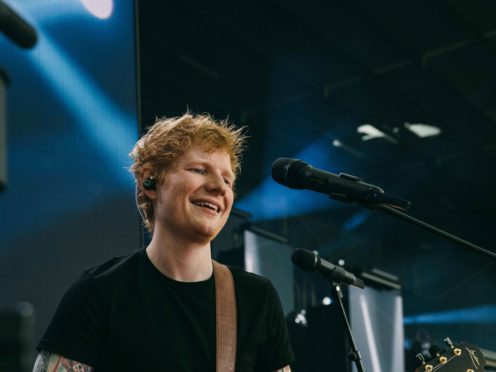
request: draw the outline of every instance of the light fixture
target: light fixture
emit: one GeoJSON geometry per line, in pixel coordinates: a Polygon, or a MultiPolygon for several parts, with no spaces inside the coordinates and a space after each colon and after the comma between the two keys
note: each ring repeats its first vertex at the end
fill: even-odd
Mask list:
{"type": "Polygon", "coordinates": [[[389,135],[383,132],[377,128],[370,124],[362,124],[364,125],[360,125],[357,129],[357,132],[363,134],[362,138],[361,136],[362,141],[366,141],[377,138],[383,138],[394,144],[398,143],[396,139],[389,135]]]}
{"type": "Polygon", "coordinates": [[[412,124],[405,121],[404,126],[406,128],[416,135],[421,138],[436,136],[440,134],[442,132],[440,128],[430,125],[419,123],[412,124]]]}
{"type": "Polygon", "coordinates": [[[361,152],[347,144],[346,144],[338,139],[334,139],[332,142],[332,144],[333,146],[351,154],[358,157],[363,157],[363,155],[361,152]]]}
{"type": "Polygon", "coordinates": [[[306,310],[304,309],[302,309],[296,316],[294,320],[296,324],[300,324],[302,326],[307,326],[308,322],[307,321],[306,314],[306,310]]]}
{"type": "Polygon", "coordinates": [[[81,2],[84,6],[91,14],[100,19],[106,19],[110,17],[113,11],[113,0],[81,0],[81,2]]]}

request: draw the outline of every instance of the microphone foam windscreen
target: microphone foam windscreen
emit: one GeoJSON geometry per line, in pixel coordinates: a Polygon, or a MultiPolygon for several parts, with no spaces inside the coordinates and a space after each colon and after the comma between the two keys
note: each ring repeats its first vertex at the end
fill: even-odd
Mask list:
{"type": "Polygon", "coordinates": [[[287,168],[293,160],[294,159],[288,158],[278,158],[273,162],[271,171],[272,177],[275,181],[281,184],[285,185],[287,168]]]}
{"type": "Polygon", "coordinates": [[[316,262],[316,257],[314,252],[306,250],[301,249],[297,249],[292,255],[291,259],[294,264],[301,269],[307,271],[314,271],[316,262]]]}
{"type": "Polygon", "coordinates": [[[272,178],[277,182],[281,184],[289,187],[298,189],[302,188],[301,183],[301,179],[300,172],[302,168],[303,168],[309,165],[303,161],[297,159],[285,158],[279,158],[274,161],[272,168],[272,178]]]}

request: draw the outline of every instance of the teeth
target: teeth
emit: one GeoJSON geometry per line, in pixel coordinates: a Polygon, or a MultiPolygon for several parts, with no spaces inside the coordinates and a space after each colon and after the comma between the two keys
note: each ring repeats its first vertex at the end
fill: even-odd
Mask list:
{"type": "Polygon", "coordinates": [[[219,211],[219,208],[215,205],[211,203],[203,201],[195,201],[194,204],[202,207],[206,207],[213,210],[217,212],[219,211]]]}

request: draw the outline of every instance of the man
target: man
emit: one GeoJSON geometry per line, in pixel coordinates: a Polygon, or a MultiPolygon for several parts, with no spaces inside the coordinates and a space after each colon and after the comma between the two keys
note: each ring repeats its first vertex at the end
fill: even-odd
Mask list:
{"type": "MultiPolygon", "coordinates": [[[[137,143],[130,155],[135,160],[131,168],[136,178],[138,207],[153,238],[148,246],[127,256],[113,259],[86,271],[64,296],[38,348],[40,352],[33,371],[70,371],[77,365],[79,371],[141,370],[148,371],[216,371],[216,290],[217,278],[214,274],[210,243],[226,223],[233,204],[235,180],[240,168],[240,158],[245,138],[241,132],[225,122],[217,122],[207,115],[194,115],[187,113],[181,117],[157,121],[137,143]]],[[[293,358],[279,298],[268,280],[237,268],[228,268],[234,280],[236,304],[236,371],[288,371],[293,358]]]]}

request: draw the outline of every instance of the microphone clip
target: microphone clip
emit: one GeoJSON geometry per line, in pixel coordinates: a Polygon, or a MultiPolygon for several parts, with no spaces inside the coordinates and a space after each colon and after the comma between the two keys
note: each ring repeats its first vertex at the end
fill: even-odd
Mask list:
{"type": "Polygon", "coordinates": [[[384,192],[384,190],[377,186],[363,182],[363,180],[356,176],[345,173],[339,173],[338,177],[342,179],[356,183],[366,189],[365,194],[362,194],[360,198],[355,198],[349,194],[333,193],[329,195],[330,198],[338,201],[345,202],[350,204],[354,202],[362,206],[373,209],[381,205],[385,204],[397,209],[408,210],[411,204],[410,202],[404,199],[384,192]]]}

